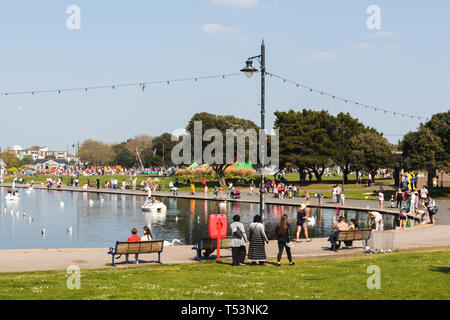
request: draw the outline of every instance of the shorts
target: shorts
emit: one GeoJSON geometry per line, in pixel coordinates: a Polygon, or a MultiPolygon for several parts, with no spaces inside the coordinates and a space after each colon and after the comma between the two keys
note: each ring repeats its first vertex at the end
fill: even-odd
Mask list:
{"type": "Polygon", "coordinates": [[[306,225],[306,221],[300,222],[302,221],[297,221],[297,226],[301,226],[302,227],[306,225]]]}

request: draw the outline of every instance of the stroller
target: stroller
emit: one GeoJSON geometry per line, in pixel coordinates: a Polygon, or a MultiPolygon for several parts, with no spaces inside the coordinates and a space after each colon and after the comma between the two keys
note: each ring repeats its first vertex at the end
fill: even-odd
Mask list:
{"type": "Polygon", "coordinates": [[[231,191],[230,196],[231,199],[240,199],[240,191],[238,190],[233,191],[235,190],[231,191]]]}

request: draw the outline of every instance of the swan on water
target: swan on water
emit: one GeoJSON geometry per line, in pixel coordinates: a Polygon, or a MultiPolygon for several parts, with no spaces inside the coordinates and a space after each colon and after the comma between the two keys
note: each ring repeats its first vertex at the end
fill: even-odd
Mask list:
{"type": "Polygon", "coordinates": [[[41,231],[41,235],[44,235],[44,237],[46,233],[46,229],[44,227],[41,231]]]}
{"type": "Polygon", "coordinates": [[[170,242],[166,240],[164,240],[164,244],[165,248],[167,246],[174,246],[176,242],[177,243],[181,243],[181,241],[177,239],[173,239],[175,240],[172,240],[172,242],[170,242]]]}
{"type": "Polygon", "coordinates": [[[316,223],[315,217],[308,217],[307,220],[307,225],[310,226],[314,226],[316,223]]]}
{"type": "Polygon", "coordinates": [[[67,229],[67,233],[72,233],[72,226],[71,226],[67,229]]]}
{"type": "Polygon", "coordinates": [[[30,216],[28,220],[29,220],[29,222],[30,224],[33,220],[34,219],[30,216]]]}

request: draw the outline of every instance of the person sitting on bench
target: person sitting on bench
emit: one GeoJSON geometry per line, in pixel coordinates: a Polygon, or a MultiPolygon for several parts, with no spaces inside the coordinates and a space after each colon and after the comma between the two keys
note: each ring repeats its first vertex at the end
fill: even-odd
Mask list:
{"type": "MultiPolygon", "coordinates": [[[[140,242],[141,240],[141,239],[137,234],[138,232],[136,228],[133,228],[131,231],[132,235],[133,236],[129,237],[127,241],[130,242],[140,242]]],[[[138,254],[135,254],[135,263],[138,264],[138,254]]],[[[128,254],[126,254],[126,262],[124,263],[128,263],[128,254]]]]}
{"type": "MultiPolygon", "coordinates": [[[[333,244],[332,245],[331,250],[336,251],[337,243],[339,236],[340,231],[347,231],[350,229],[349,228],[348,224],[344,221],[345,219],[342,215],[340,218],[339,216],[338,222],[335,223],[333,227],[333,231],[328,240],[329,241],[333,244]]],[[[338,249],[340,246],[339,244],[338,249]]]]}

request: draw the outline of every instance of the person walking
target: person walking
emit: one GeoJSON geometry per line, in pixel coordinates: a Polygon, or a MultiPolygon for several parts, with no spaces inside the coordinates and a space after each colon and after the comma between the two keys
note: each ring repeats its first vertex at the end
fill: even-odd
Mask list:
{"type": "Polygon", "coordinates": [[[400,208],[402,207],[403,197],[403,193],[401,189],[399,188],[396,193],[395,195],[396,199],[396,208],[400,208]]]}
{"type": "Polygon", "coordinates": [[[380,190],[378,194],[378,198],[380,207],[380,210],[383,210],[384,206],[384,193],[380,190]]]}
{"type": "Polygon", "coordinates": [[[430,224],[434,224],[433,216],[438,212],[438,209],[436,203],[432,198],[431,196],[428,197],[428,201],[426,204],[428,210],[428,214],[430,219],[429,222],[430,224]]]}
{"type": "Polygon", "coordinates": [[[288,218],[287,214],[283,214],[276,229],[276,233],[278,242],[278,246],[279,250],[277,257],[277,266],[281,266],[281,259],[284,248],[286,251],[289,262],[290,267],[291,266],[295,264],[292,260],[290,241],[290,226],[288,222],[288,218]]]}
{"type": "Polygon", "coordinates": [[[339,185],[337,185],[336,188],[336,203],[340,204],[338,203],[340,203],[341,189],[339,185]]]}
{"type": "Polygon", "coordinates": [[[416,204],[417,198],[415,193],[414,190],[412,190],[411,195],[410,211],[408,212],[411,214],[415,214],[416,210],[416,204]]]}
{"type": "Polygon", "coordinates": [[[270,242],[269,241],[265,233],[264,226],[261,222],[261,215],[256,215],[253,220],[249,227],[249,241],[248,260],[252,262],[252,265],[256,265],[257,262],[263,266],[266,260],[265,244],[270,242]]]}
{"type": "Polygon", "coordinates": [[[308,215],[306,212],[307,205],[306,204],[302,204],[298,210],[297,217],[297,231],[296,242],[300,242],[300,238],[302,229],[304,230],[307,242],[311,242],[313,240],[309,239],[307,226],[306,221],[308,215]]]}
{"type": "Polygon", "coordinates": [[[244,227],[244,226],[240,221],[240,215],[233,215],[233,223],[230,225],[231,233],[230,247],[232,248],[232,266],[242,266],[246,264],[244,264],[246,252],[246,243],[248,242],[244,227]]]}

